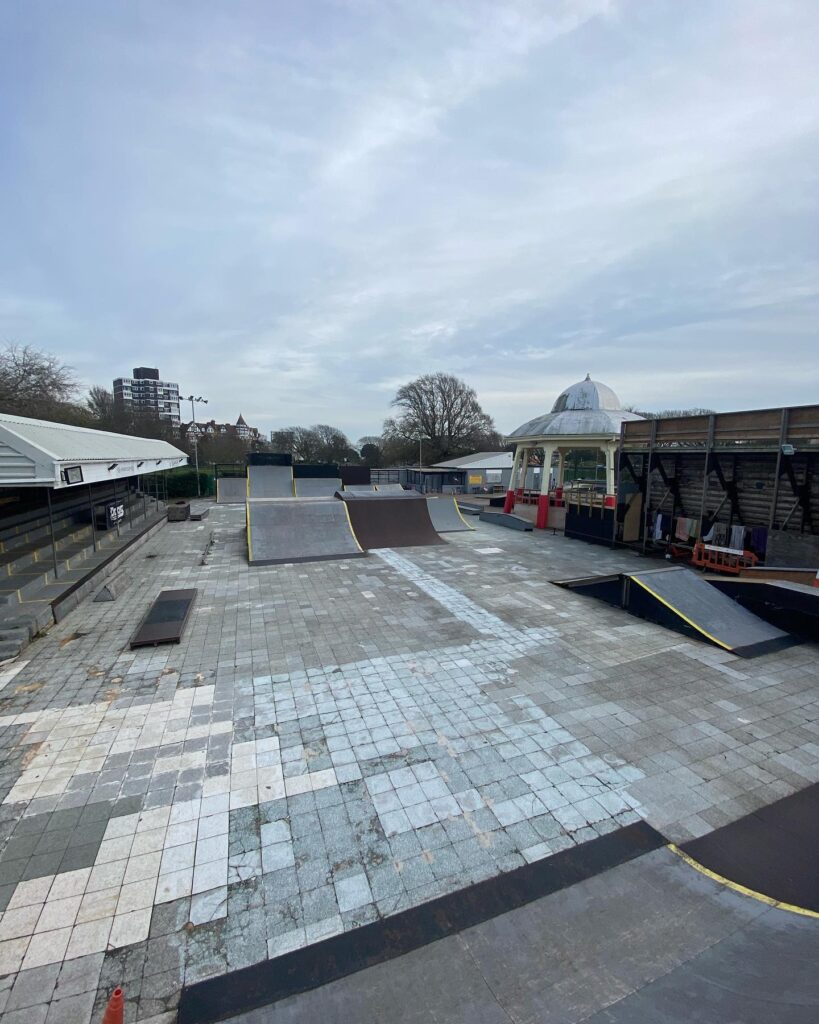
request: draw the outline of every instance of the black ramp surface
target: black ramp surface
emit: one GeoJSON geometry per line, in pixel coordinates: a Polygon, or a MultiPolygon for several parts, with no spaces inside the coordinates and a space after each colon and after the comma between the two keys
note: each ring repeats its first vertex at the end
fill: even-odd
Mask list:
{"type": "Polygon", "coordinates": [[[815,784],[799,792],[760,809],[684,845],[682,849],[700,864],[724,878],[783,903],[819,913],[819,785],[815,784]]]}
{"type": "Polygon", "coordinates": [[[249,563],[258,565],[326,560],[363,556],[363,552],[352,531],[344,503],[334,500],[323,501],[290,499],[281,501],[247,502],[249,563]]]}
{"type": "Polygon", "coordinates": [[[674,618],[720,647],[742,656],[753,656],[793,644],[793,638],[744,609],[686,567],[627,574],[630,587],[626,606],[637,615],[674,627],[674,618]]]}
{"type": "Polygon", "coordinates": [[[295,478],[295,489],[297,497],[333,497],[342,487],[341,479],[337,477],[327,477],[303,478],[295,478]]]}
{"type": "Polygon", "coordinates": [[[440,533],[451,532],[470,531],[474,529],[463,518],[453,497],[426,497],[427,505],[431,520],[435,529],[440,533]]]}
{"type": "Polygon", "coordinates": [[[129,644],[132,649],[139,647],[180,641],[189,614],[197,593],[196,589],[162,590],[140,623],[129,644]]]}
{"type": "Polygon", "coordinates": [[[383,496],[379,499],[377,495],[351,494],[348,499],[338,503],[345,505],[349,512],[356,538],[364,549],[438,545],[446,543],[435,530],[431,521],[426,503],[423,499],[413,500],[397,497],[383,496]]]}
{"type": "Polygon", "coordinates": [[[248,469],[249,488],[248,495],[251,499],[264,499],[285,498],[293,496],[293,480],[292,467],[286,466],[260,466],[250,465],[248,469]]]}
{"type": "Polygon", "coordinates": [[[217,503],[244,503],[247,498],[247,479],[244,477],[225,477],[217,479],[216,483],[217,495],[217,503]]]}

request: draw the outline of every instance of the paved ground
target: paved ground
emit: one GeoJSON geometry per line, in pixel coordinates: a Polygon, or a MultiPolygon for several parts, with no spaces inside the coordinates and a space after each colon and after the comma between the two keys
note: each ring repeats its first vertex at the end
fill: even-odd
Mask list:
{"type": "Polygon", "coordinates": [[[730,891],[688,867],[666,848],[464,931],[322,987],[232,1019],[231,1024],[301,1024],[305,1022],[377,1024],[397,1019],[406,1024],[573,1024],[771,1024],[815,1024],[819,1010],[819,931],[816,921],[771,908],[730,891]]]}
{"type": "Polygon", "coordinates": [[[202,523],[170,524],[125,564],[120,598],[110,604],[85,603],[27,652],[31,660],[0,675],[0,1008],[6,1021],[84,1022],[99,1014],[113,985],[125,986],[128,1020],[172,1020],[180,986],[230,971],[368,922],[644,818],[674,841],[695,837],[819,779],[817,650],[808,645],[745,662],[549,585],[548,579],[645,565],[640,558],[542,534],[521,534],[482,524],[475,533],[451,535],[446,548],[392,550],[347,562],[248,568],[244,543],[244,508],[221,506],[202,523]],[[182,645],[131,653],[126,641],[150,601],[162,587],[198,587],[199,593],[182,645]]]}

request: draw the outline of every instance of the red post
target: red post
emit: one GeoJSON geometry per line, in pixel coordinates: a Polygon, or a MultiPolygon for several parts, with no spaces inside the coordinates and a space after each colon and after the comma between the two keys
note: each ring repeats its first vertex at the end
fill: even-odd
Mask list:
{"type": "Polygon", "coordinates": [[[515,490],[509,489],[506,494],[503,512],[506,513],[510,513],[514,510],[515,504],[515,490]]]}
{"type": "Polygon", "coordinates": [[[541,494],[538,499],[538,507],[536,521],[536,528],[540,529],[544,529],[548,526],[549,494],[541,494]]]}

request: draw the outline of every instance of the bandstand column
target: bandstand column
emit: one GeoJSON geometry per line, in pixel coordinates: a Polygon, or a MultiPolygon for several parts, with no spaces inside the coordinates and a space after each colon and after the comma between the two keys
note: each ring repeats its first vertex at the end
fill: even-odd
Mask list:
{"type": "Polygon", "coordinates": [[[615,491],[615,456],[616,446],[612,444],[608,444],[605,448],[606,482],[606,493],[611,496],[615,491]]]}
{"type": "Polygon", "coordinates": [[[556,485],[556,488],[563,488],[564,484],[565,462],[565,449],[558,449],[558,462],[555,481],[556,485]]]}
{"type": "Polygon", "coordinates": [[[541,529],[545,529],[548,523],[549,501],[549,484],[550,478],[551,462],[554,451],[554,447],[543,447],[543,464],[541,472],[541,476],[540,495],[538,499],[538,505],[536,521],[536,528],[541,529]]]}
{"type": "Polygon", "coordinates": [[[526,485],[526,479],[529,466],[531,448],[526,447],[523,451],[521,461],[520,474],[516,491],[516,499],[522,498],[526,485]]]}
{"type": "Polygon", "coordinates": [[[515,452],[510,479],[504,505],[504,513],[511,513],[515,506],[515,497],[522,456],[524,450],[522,446],[517,446],[515,452]]]}

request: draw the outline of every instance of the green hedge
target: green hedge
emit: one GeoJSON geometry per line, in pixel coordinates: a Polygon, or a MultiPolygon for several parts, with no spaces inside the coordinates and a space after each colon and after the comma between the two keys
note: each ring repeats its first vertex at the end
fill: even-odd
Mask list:
{"type": "MultiPolygon", "coordinates": [[[[167,487],[169,499],[197,497],[196,469],[192,467],[181,467],[169,472],[167,476],[167,487]]],[[[212,473],[200,469],[199,474],[201,493],[203,497],[212,496],[215,490],[212,473]]]]}

